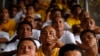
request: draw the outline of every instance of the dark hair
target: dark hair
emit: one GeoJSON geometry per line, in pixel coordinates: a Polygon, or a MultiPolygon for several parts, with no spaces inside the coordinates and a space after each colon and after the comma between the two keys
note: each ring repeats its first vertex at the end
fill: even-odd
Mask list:
{"type": "Polygon", "coordinates": [[[79,7],[81,8],[81,6],[77,4],[78,5],[73,5],[71,9],[72,14],[78,6],[79,7]]]}
{"type": "Polygon", "coordinates": [[[24,19],[24,21],[27,21],[27,18],[33,18],[31,19],[36,20],[34,18],[30,16],[26,16],[24,19]]]}
{"type": "Polygon", "coordinates": [[[7,10],[7,11],[9,15],[9,11],[8,8],[2,8],[1,10],[0,8],[0,13],[4,12],[3,11],[3,10],[7,10]]]}
{"type": "Polygon", "coordinates": [[[30,22],[26,21],[23,21],[19,23],[17,27],[17,30],[18,32],[23,24],[28,24],[31,28],[31,32],[32,30],[32,24],[30,22]]]}
{"type": "Polygon", "coordinates": [[[62,10],[58,8],[55,8],[51,10],[51,14],[55,13],[56,11],[60,11],[62,14],[62,10]]]}
{"type": "Polygon", "coordinates": [[[71,4],[76,3],[77,5],[77,0],[67,0],[67,3],[70,8],[74,5],[71,4]]]}
{"type": "Polygon", "coordinates": [[[34,43],[34,39],[30,38],[24,38],[20,40],[17,46],[17,51],[19,47],[22,42],[27,40],[33,42],[34,46],[35,44],[36,50],[37,52],[37,46],[35,42],[34,43]]]}
{"type": "Polygon", "coordinates": [[[26,7],[27,12],[29,9],[29,7],[33,7],[34,11],[35,10],[33,5],[31,4],[27,4],[26,7]]]}
{"type": "Polygon", "coordinates": [[[80,39],[85,33],[89,32],[92,33],[96,38],[96,33],[92,30],[87,29],[87,30],[82,31],[80,35],[80,39]]]}
{"type": "Polygon", "coordinates": [[[64,46],[60,48],[59,55],[60,56],[64,56],[65,53],[69,51],[73,51],[76,50],[80,52],[82,56],[83,56],[83,52],[81,48],[78,46],[74,44],[68,44],[64,45],[64,46]]]}

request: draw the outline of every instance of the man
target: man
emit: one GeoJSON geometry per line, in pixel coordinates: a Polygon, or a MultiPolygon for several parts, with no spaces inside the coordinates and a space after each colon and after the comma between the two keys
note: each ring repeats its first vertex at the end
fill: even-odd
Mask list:
{"type": "Polygon", "coordinates": [[[59,37],[59,41],[60,40],[65,44],[69,44],[74,43],[75,44],[76,43],[74,37],[73,33],[72,33],[69,31],[63,30],[65,29],[64,20],[64,19],[60,17],[61,18],[57,17],[52,21],[52,25],[55,29],[57,34],[56,33],[57,37],[58,39],[59,37]]]}
{"type": "Polygon", "coordinates": [[[33,39],[31,38],[25,38],[21,40],[20,41],[18,44],[17,49],[17,56],[37,56],[37,47],[33,39]]]}
{"type": "Polygon", "coordinates": [[[52,56],[58,56],[59,47],[62,47],[63,45],[63,43],[57,38],[55,29],[54,28],[50,26],[47,26],[45,27],[41,30],[40,41],[42,45],[41,46],[38,50],[38,56],[49,56],[47,55],[52,56]]]}
{"type": "Polygon", "coordinates": [[[86,30],[82,31],[82,32],[80,36],[82,43],[83,44],[81,44],[77,42],[78,45],[83,48],[85,52],[85,56],[98,56],[98,48],[97,41],[98,43],[97,38],[95,32],[91,30],[86,30]]]}
{"type": "MultiPolygon", "coordinates": [[[[32,27],[31,23],[27,22],[23,22],[25,21],[21,22],[19,24],[18,23],[17,34],[14,38],[15,39],[13,39],[9,42],[7,46],[4,50],[4,52],[8,52],[0,55],[2,55],[7,56],[5,55],[9,56],[7,55],[12,56],[10,55],[15,54],[15,50],[17,49],[17,44],[18,44],[20,39],[27,38],[31,37],[32,35],[32,27]]],[[[39,48],[39,44],[40,45],[38,41],[35,41],[39,48]]]]}
{"type": "Polygon", "coordinates": [[[78,46],[74,44],[66,44],[65,46],[61,47],[59,52],[59,56],[83,56],[83,52],[81,48],[78,46]]]}

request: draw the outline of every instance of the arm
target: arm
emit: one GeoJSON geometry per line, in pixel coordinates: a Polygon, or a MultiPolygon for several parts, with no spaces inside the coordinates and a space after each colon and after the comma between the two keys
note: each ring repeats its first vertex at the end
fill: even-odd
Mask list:
{"type": "Polygon", "coordinates": [[[16,53],[16,50],[15,50],[8,52],[4,52],[0,53],[0,56],[11,56],[16,53]]]}
{"type": "Polygon", "coordinates": [[[58,39],[56,43],[56,46],[60,48],[65,45],[64,44],[63,42],[62,42],[58,39]]]}
{"type": "Polygon", "coordinates": [[[0,44],[3,43],[5,43],[9,41],[5,38],[1,37],[0,40],[0,44]]]}

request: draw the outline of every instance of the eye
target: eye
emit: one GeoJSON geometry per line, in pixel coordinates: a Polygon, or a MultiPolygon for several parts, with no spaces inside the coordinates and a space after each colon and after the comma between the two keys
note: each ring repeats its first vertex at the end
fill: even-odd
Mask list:
{"type": "Polygon", "coordinates": [[[32,29],[28,28],[26,29],[30,31],[32,29]]]}
{"type": "Polygon", "coordinates": [[[26,47],[22,46],[20,47],[18,48],[20,49],[24,49],[26,47]]]}
{"type": "Polygon", "coordinates": [[[62,21],[59,21],[59,23],[62,23],[62,21]]]}
{"type": "Polygon", "coordinates": [[[53,32],[50,32],[50,35],[53,35],[53,32]]]}
{"type": "Polygon", "coordinates": [[[30,49],[33,49],[33,47],[31,46],[27,47],[30,49]]]}
{"type": "Polygon", "coordinates": [[[42,34],[46,34],[48,32],[43,31],[42,34]]]}

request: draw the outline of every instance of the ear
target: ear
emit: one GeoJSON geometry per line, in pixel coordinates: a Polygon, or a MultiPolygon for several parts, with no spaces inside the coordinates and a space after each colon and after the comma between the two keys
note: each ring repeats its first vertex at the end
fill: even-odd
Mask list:
{"type": "Polygon", "coordinates": [[[96,38],[97,44],[99,40],[99,39],[97,36],[96,38]]]}

